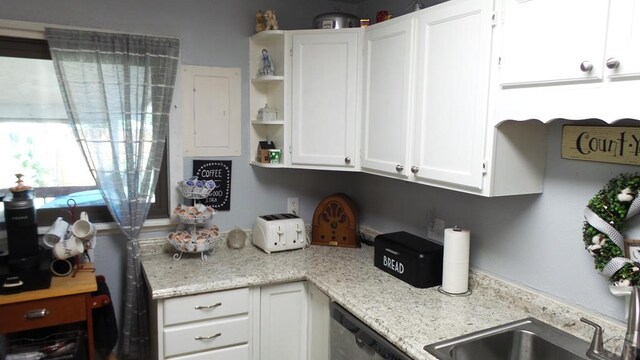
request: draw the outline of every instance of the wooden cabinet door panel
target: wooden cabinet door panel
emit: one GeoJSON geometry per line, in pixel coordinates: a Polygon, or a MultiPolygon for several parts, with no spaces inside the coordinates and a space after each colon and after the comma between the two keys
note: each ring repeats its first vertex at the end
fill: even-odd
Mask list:
{"type": "Polygon", "coordinates": [[[492,27],[491,23],[492,3],[485,0],[469,0],[438,7],[419,16],[418,29],[418,56],[417,71],[416,126],[413,165],[416,179],[426,181],[480,189],[482,185],[484,150],[484,140],[487,120],[488,93],[490,69],[492,27]]]}
{"type": "Polygon", "coordinates": [[[240,288],[231,290],[221,291],[167,299],[164,306],[164,325],[170,325],[187,322],[217,318],[239,314],[247,313],[249,308],[249,292],[248,288],[240,288]]]}
{"type": "Polygon", "coordinates": [[[608,0],[527,0],[504,0],[504,23],[500,78],[503,85],[525,85],[593,81],[602,79],[603,67],[602,61],[604,50],[607,24],[608,0]],[[585,60],[593,66],[592,71],[582,71],[580,67],[585,60]]]}
{"type": "Polygon", "coordinates": [[[189,323],[182,325],[176,325],[164,328],[164,355],[167,357],[194,352],[198,352],[203,351],[247,343],[249,338],[249,320],[248,316],[241,316],[189,323]]]}
{"type": "Polygon", "coordinates": [[[413,71],[413,18],[400,19],[389,24],[383,23],[365,31],[365,73],[362,151],[362,167],[392,174],[405,178],[410,171],[407,167],[410,145],[408,134],[412,114],[411,105],[413,71]]]}
{"type": "Polygon", "coordinates": [[[353,167],[355,163],[356,149],[356,104],[358,56],[357,52],[358,34],[353,32],[347,33],[316,32],[292,35],[293,52],[292,69],[292,116],[291,120],[292,138],[292,148],[291,163],[295,165],[323,165],[345,167],[353,167]],[[344,161],[348,157],[352,161],[344,161]]]}
{"type": "Polygon", "coordinates": [[[260,359],[296,360],[305,359],[306,354],[307,324],[307,299],[305,282],[297,282],[284,284],[261,287],[260,306],[260,359]]]}
{"type": "Polygon", "coordinates": [[[612,0],[610,4],[607,43],[607,49],[605,59],[605,66],[608,61],[618,61],[617,67],[611,68],[605,68],[605,74],[610,78],[614,79],[633,78],[637,80],[640,76],[640,3],[636,0],[612,0]]]}

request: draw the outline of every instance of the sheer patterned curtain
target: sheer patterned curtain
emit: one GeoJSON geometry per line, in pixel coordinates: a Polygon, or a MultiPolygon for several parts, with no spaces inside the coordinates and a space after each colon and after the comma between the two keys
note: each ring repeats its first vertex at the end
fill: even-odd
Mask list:
{"type": "Polygon", "coordinates": [[[159,173],[169,122],[169,114],[179,57],[179,40],[133,35],[54,29],[46,29],[46,35],[65,104],[75,134],[111,214],[128,239],[127,252],[126,287],[124,313],[119,344],[120,358],[145,359],[149,357],[149,334],[146,297],[139,259],[138,237],[149,210],[159,173]]]}

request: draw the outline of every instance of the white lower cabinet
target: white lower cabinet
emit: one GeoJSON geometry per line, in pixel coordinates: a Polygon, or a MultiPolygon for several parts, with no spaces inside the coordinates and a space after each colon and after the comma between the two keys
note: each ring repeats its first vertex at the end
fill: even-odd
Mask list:
{"type": "Polygon", "coordinates": [[[164,351],[165,357],[170,357],[193,352],[199,352],[204,351],[247,343],[249,335],[249,320],[246,313],[244,316],[202,321],[192,324],[190,323],[185,325],[168,327],[163,331],[164,341],[164,351]]]}
{"type": "Polygon", "coordinates": [[[231,290],[158,300],[153,310],[154,316],[152,326],[156,333],[152,338],[155,358],[162,359],[176,359],[249,360],[252,332],[253,317],[250,305],[252,296],[259,295],[258,289],[242,288],[231,290]]]}
{"type": "Polygon", "coordinates": [[[260,291],[260,360],[298,360],[306,358],[307,348],[307,294],[305,281],[267,286],[263,286],[260,291]]]}
{"type": "Polygon", "coordinates": [[[330,360],[330,324],[331,320],[330,307],[330,298],[318,289],[313,284],[308,284],[308,347],[308,360],[330,360]]]}
{"type": "Polygon", "coordinates": [[[193,360],[203,359],[216,360],[329,360],[329,298],[317,289],[303,281],[258,287],[244,288],[157,300],[152,308],[152,358],[158,359],[193,360]]]}

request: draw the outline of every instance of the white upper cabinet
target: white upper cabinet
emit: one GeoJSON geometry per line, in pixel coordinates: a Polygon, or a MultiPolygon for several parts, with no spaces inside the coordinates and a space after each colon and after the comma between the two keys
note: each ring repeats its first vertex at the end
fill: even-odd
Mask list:
{"type": "Polygon", "coordinates": [[[411,145],[409,134],[412,122],[411,98],[413,93],[414,35],[414,19],[408,16],[398,18],[374,25],[366,29],[364,44],[365,52],[364,67],[362,147],[361,164],[363,171],[374,173],[378,172],[406,179],[410,173],[408,164],[411,145]]]}
{"type": "Polygon", "coordinates": [[[612,0],[610,3],[609,16],[609,28],[605,58],[605,73],[607,77],[614,79],[622,79],[632,77],[640,78],[640,3],[636,0],[612,0]]]}
{"type": "Polygon", "coordinates": [[[608,0],[531,0],[527,1],[517,0],[504,0],[504,23],[503,49],[501,60],[501,84],[506,85],[514,85],[586,81],[601,79],[603,72],[603,58],[607,24],[608,0]]]}
{"type": "Polygon", "coordinates": [[[291,166],[296,167],[342,169],[359,169],[357,150],[359,145],[357,128],[359,115],[358,107],[359,81],[358,70],[361,62],[360,39],[362,33],[360,29],[338,30],[309,30],[286,32],[291,39],[292,59],[291,86],[291,166]]]}
{"type": "Polygon", "coordinates": [[[430,183],[477,190],[482,188],[489,88],[493,6],[490,0],[466,0],[447,3],[423,11],[418,17],[417,36],[416,106],[412,172],[417,180],[430,183]]]}
{"type": "Polygon", "coordinates": [[[501,19],[498,23],[502,41],[499,58],[499,82],[501,86],[496,102],[495,123],[510,119],[517,120],[537,119],[545,122],[558,118],[574,120],[597,118],[611,123],[619,119],[630,118],[640,119],[640,109],[637,105],[637,95],[640,91],[640,3],[636,0],[503,0],[501,19]]]}

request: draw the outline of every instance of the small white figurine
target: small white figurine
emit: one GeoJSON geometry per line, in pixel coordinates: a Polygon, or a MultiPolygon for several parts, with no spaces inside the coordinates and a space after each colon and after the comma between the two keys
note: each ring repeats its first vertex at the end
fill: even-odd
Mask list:
{"type": "Polygon", "coordinates": [[[260,76],[273,76],[275,71],[274,72],[274,67],[269,54],[267,50],[262,48],[261,66],[258,72],[259,77],[260,76]]]}
{"type": "Polygon", "coordinates": [[[270,9],[265,11],[264,15],[265,21],[265,29],[268,30],[277,30],[279,29],[278,24],[278,22],[276,18],[276,13],[274,10],[270,9]]]}

